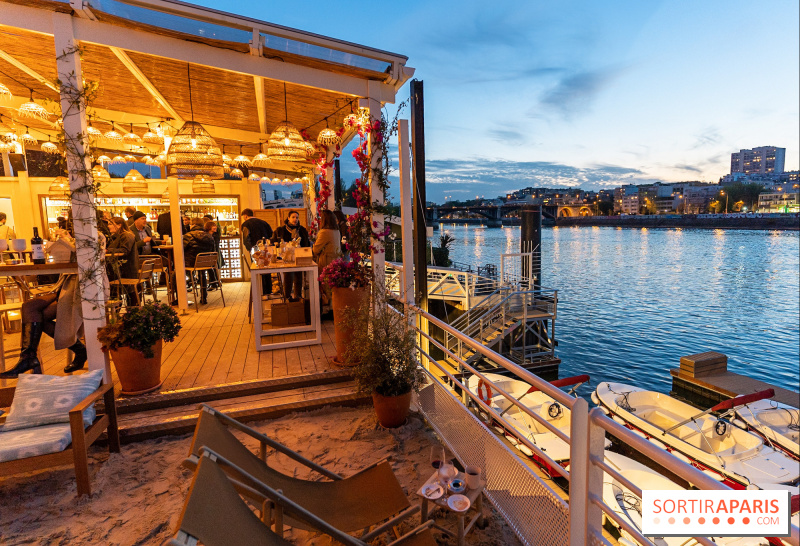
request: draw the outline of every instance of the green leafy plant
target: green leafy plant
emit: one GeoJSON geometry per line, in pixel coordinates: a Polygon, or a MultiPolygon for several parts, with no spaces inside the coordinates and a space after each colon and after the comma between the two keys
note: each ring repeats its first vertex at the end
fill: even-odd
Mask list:
{"type": "Polygon", "coordinates": [[[153,347],[159,339],[168,342],[173,341],[181,329],[180,320],[176,311],[168,305],[160,303],[151,302],[137,308],[129,309],[121,318],[99,329],[97,336],[105,351],[126,347],[143,352],[145,359],[154,357],[153,347]]]}
{"type": "Polygon", "coordinates": [[[357,363],[354,369],[354,376],[357,388],[361,392],[370,393],[374,391],[383,396],[397,396],[405,394],[413,390],[418,391],[424,380],[424,373],[420,367],[416,358],[416,332],[410,327],[407,316],[391,307],[383,298],[379,297],[371,307],[368,303],[361,309],[348,310],[344,319],[348,325],[353,327],[353,338],[344,356],[345,360],[351,364],[357,363]]]}

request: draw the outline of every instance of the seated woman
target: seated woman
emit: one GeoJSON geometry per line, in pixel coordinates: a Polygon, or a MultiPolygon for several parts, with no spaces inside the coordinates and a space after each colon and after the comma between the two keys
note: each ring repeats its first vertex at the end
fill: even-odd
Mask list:
{"type": "MultiPolygon", "coordinates": [[[[38,346],[43,332],[53,338],[55,350],[70,349],[74,355],[72,362],[64,368],[64,372],[69,373],[82,369],[87,361],[86,346],[79,340],[83,326],[82,299],[78,274],[65,274],[61,278],[54,292],[24,302],[22,306],[22,328],[20,360],[13,368],[0,374],[0,379],[11,379],[26,371],[41,374],[42,370],[37,355],[38,346]]],[[[57,236],[72,246],[74,252],[74,241],[66,230],[58,230],[57,236]]],[[[98,232],[99,254],[105,254],[105,237],[98,232]]],[[[108,298],[108,281],[105,270],[101,268],[105,298],[108,298]]]]}
{"type": "MultiPolygon", "coordinates": [[[[107,248],[107,272],[109,280],[114,280],[118,278],[137,279],[139,274],[139,259],[135,236],[128,226],[125,220],[119,217],[114,217],[108,223],[108,227],[111,234],[111,238],[107,248]]],[[[136,301],[135,286],[125,286],[129,302],[136,301]]]]}
{"type": "MultiPolygon", "coordinates": [[[[278,227],[274,232],[271,240],[273,244],[280,245],[282,242],[287,243],[297,240],[297,247],[311,247],[308,231],[300,223],[298,212],[292,211],[284,222],[284,225],[278,227]]],[[[299,272],[284,273],[284,297],[293,301],[297,301],[302,297],[303,283],[303,273],[299,272]]]]}
{"type": "MultiPolygon", "coordinates": [[[[193,267],[198,254],[203,253],[216,251],[214,240],[212,234],[205,230],[205,222],[203,218],[193,218],[190,230],[183,236],[184,254],[185,263],[186,267],[193,267]]],[[[204,271],[199,272],[201,291],[201,304],[207,304],[207,280],[204,271]]]]}

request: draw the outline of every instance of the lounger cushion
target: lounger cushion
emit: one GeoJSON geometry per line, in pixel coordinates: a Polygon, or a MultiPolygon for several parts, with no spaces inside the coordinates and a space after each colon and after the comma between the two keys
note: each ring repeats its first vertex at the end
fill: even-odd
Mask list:
{"type": "MultiPolygon", "coordinates": [[[[36,374],[23,374],[18,377],[15,393],[5,424],[0,431],[9,431],[57,423],[68,423],[70,410],[93,392],[99,388],[103,375],[103,370],[95,370],[84,374],[71,376],[56,376],[36,374]]],[[[91,425],[95,417],[94,404],[83,412],[85,426],[91,425]]]]}
{"type": "Polygon", "coordinates": [[[71,444],[71,433],[69,424],[54,424],[39,427],[0,432],[0,462],[22,459],[42,455],[64,451],[71,444]]]}

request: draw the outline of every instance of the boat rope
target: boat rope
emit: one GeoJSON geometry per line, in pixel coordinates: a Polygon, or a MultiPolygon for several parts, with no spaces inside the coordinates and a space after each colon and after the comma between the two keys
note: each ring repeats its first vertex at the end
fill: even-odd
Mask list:
{"type": "Polygon", "coordinates": [[[627,511],[634,510],[641,516],[642,512],[641,503],[641,499],[635,495],[631,493],[625,492],[621,492],[623,493],[616,494],[615,497],[619,504],[627,511]]]}
{"type": "Polygon", "coordinates": [[[607,384],[607,387],[613,394],[621,396],[621,401],[619,398],[615,401],[619,407],[629,412],[634,412],[637,410],[631,406],[628,399],[629,394],[633,391],[617,392],[610,388],[610,384],[607,384]]]}
{"type": "Polygon", "coordinates": [[[800,430],[800,410],[792,410],[785,408],[781,408],[789,414],[789,422],[787,426],[790,430],[796,431],[800,430]]]}

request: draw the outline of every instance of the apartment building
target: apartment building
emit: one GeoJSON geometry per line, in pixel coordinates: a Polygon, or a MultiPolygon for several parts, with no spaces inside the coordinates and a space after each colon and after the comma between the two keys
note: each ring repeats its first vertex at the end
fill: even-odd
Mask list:
{"type": "Polygon", "coordinates": [[[743,149],[737,152],[731,154],[731,173],[739,173],[752,174],[756,173],[767,174],[778,174],[783,173],[785,161],[785,148],[780,148],[773,146],[763,146],[751,149],[743,149]]]}

